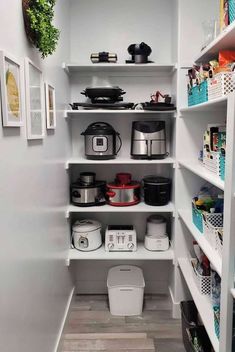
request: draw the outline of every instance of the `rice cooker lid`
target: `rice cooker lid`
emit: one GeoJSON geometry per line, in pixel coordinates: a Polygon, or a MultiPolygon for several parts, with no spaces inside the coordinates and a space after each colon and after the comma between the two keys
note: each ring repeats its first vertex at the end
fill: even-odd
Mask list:
{"type": "Polygon", "coordinates": [[[155,176],[145,176],[143,180],[145,184],[154,185],[169,185],[171,182],[171,180],[167,178],[163,177],[155,176]]]}
{"type": "Polygon", "coordinates": [[[91,232],[97,230],[101,228],[101,223],[95,220],[86,219],[84,220],[79,220],[74,223],[72,228],[74,232],[82,233],[87,232],[91,232]]]}
{"type": "Polygon", "coordinates": [[[167,223],[166,222],[166,221],[165,217],[164,217],[160,215],[152,215],[148,217],[147,220],[148,223],[157,224],[167,223]]]}
{"type": "Polygon", "coordinates": [[[141,288],[145,287],[145,283],[143,275],[142,269],[138,267],[130,265],[119,265],[121,266],[116,266],[110,269],[108,273],[107,282],[107,284],[108,288],[119,287],[137,287],[141,288]]]}
{"type": "Polygon", "coordinates": [[[87,127],[87,129],[81,134],[85,136],[88,135],[114,135],[118,134],[111,125],[105,122],[96,122],[91,124],[87,127]]]}

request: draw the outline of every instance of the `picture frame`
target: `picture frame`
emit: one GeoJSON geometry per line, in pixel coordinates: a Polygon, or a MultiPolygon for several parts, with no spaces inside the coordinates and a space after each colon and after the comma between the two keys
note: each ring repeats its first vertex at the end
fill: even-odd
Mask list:
{"type": "Polygon", "coordinates": [[[2,121],[3,127],[18,127],[23,126],[22,95],[22,75],[21,64],[13,57],[4,51],[0,51],[0,77],[1,99],[1,105],[2,121]]]}
{"type": "Polygon", "coordinates": [[[44,88],[43,75],[41,70],[28,58],[25,59],[25,85],[26,107],[27,140],[43,139],[45,136],[45,105],[44,88]]]}
{"type": "Polygon", "coordinates": [[[55,93],[55,88],[47,82],[45,82],[45,93],[46,111],[46,126],[48,130],[55,129],[56,127],[56,112],[55,93]]]}

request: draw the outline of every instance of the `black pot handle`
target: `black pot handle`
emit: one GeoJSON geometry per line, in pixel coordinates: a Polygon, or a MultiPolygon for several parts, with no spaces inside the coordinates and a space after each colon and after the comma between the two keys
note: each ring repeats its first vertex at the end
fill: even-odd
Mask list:
{"type": "Polygon", "coordinates": [[[117,155],[119,152],[122,146],[122,140],[119,133],[116,133],[117,136],[119,140],[120,144],[119,149],[118,147],[118,151],[117,149],[115,153],[117,155]]]}

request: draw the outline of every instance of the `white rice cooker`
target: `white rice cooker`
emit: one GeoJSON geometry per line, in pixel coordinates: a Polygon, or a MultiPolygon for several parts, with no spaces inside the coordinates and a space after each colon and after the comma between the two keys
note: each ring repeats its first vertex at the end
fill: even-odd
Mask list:
{"type": "Polygon", "coordinates": [[[167,233],[166,234],[167,228],[166,230],[167,223],[166,219],[162,216],[158,215],[152,215],[147,218],[147,228],[145,238],[145,248],[151,251],[165,251],[169,249],[169,239],[167,233]]]}
{"type": "Polygon", "coordinates": [[[73,225],[72,230],[72,234],[73,244],[76,249],[83,251],[91,251],[95,250],[101,246],[102,244],[101,227],[101,223],[95,220],[91,220],[85,219],[87,220],[82,220],[76,221],[73,225]]]}

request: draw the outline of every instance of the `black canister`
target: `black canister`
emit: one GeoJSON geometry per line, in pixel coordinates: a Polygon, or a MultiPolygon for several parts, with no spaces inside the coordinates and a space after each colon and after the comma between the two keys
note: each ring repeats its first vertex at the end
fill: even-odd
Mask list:
{"type": "Polygon", "coordinates": [[[167,178],[163,177],[156,176],[152,175],[154,176],[148,176],[144,177],[143,181],[144,197],[144,202],[149,205],[154,206],[163,206],[168,204],[170,200],[171,194],[171,180],[167,178]]]}

